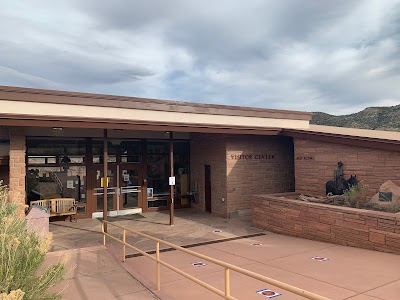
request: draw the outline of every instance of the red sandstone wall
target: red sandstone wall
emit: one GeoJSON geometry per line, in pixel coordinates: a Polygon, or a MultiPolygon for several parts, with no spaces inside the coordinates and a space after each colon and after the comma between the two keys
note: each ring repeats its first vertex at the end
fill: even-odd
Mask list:
{"type": "Polygon", "coordinates": [[[294,191],[293,143],[291,138],[274,136],[250,136],[231,136],[227,137],[226,148],[227,174],[227,186],[228,212],[251,208],[251,195],[257,194],[289,192],[294,191]]]}
{"type": "Polygon", "coordinates": [[[383,150],[315,141],[306,139],[302,139],[294,138],[295,180],[296,192],[315,195],[325,195],[325,182],[333,179],[333,172],[337,165],[338,160],[344,163],[343,169],[346,180],[351,175],[356,174],[358,179],[364,181],[369,187],[370,197],[377,192],[381,184],[388,180],[392,180],[395,184],[400,185],[400,152],[394,152],[383,150]],[[312,158],[311,160],[306,158],[312,158]]]}
{"type": "Polygon", "coordinates": [[[220,134],[211,134],[191,133],[191,144],[190,153],[191,157],[190,161],[191,185],[191,190],[195,181],[198,181],[199,199],[199,204],[195,205],[192,201],[192,207],[197,207],[202,210],[205,210],[205,201],[204,197],[205,185],[204,165],[211,165],[211,178],[212,182],[211,189],[211,201],[212,213],[223,217],[227,217],[227,211],[226,200],[227,196],[226,191],[226,147],[225,136],[220,134]],[[223,197],[226,201],[220,201],[223,197]]]}
{"type": "Polygon", "coordinates": [[[389,213],[370,211],[344,207],[338,207],[320,204],[284,199],[265,195],[267,196],[254,196],[252,203],[253,215],[252,220],[253,226],[278,233],[315,240],[350,246],[400,254],[400,213],[395,214],[389,213]]]}

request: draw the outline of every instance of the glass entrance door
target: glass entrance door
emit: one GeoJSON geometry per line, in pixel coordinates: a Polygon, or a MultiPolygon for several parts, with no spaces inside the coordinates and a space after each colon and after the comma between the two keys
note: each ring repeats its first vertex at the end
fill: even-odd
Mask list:
{"type": "Polygon", "coordinates": [[[119,197],[119,208],[120,210],[124,209],[137,208],[142,206],[142,182],[143,182],[141,169],[137,166],[125,165],[119,165],[120,172],[119,189],[120,194],[119,197]]]}
{"type": "MultiPolygon", "coordinates": [[[[116,215],[118,215],[120,211],[128,209],[137,208],[142,206],[142,175],[140,167],[130,165],[118,164],[109,166],[107,177],[107,211],[116,211],[116,215]]],[[[103,165],[97,165],[93,171],[93,177],[94,183],[93,194],[96,205],[95,210],[99,212],[103,211],[104,199],[104,194],[103,196],[104,189],[103,187],[106,181],[103,175],[103,165]]]]}
{"type": "Polygon", "coordinates": [[[101,165],[97,165],[94,171],[93,178],[94,182],[94,186],[93,193],[96,205],[95,211],[103,211],[104,199],[104,184],[107,184],[107,210],[116,210],[117,186],[117,181],[115,176],[116,172],[115,165],[108,169],[107,179],[106,181],[104,177],[103,166],[101,165]]]}

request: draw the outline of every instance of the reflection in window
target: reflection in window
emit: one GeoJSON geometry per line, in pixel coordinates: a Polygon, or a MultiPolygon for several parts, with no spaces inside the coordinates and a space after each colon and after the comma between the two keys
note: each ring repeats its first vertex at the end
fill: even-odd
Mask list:
{"type": "Polygon", "coordinates": [[[79,214],[86,213],[86,168],[85,164],[86,146],[86,139],[59,139],[27,138],[27,162],[26,191],[28,204],[32,201],[44,199],[61,198],[74,198],[80,207],[78,212],[79,214]]]}
{"type": "MultiPolygon", "coordinates": [[[[153,198],[148,200],[148,207],[154,207],[167,206],[167,200],[169,196],[169,177],[170,173],[169,158],[169,141],[150,141],[147,145],[147,156],[148,164],[147,168],[148,186],[149,188],[153,188],[153,198]]],[[[188,189],[189,151],[189,143],[186,141],[174,141],[174,172],[176,181],[175,190],[175,197],[177,205],[189,205],[188,196],[188,189]]]]}
{"type": "Polygon", "coordinates": [[[86,203],[86,166],[52,167],[35,167],[29,166],[26,177],[26,189],[28,202],[42,199],[63,198],[74,198],[79,203],[86,203]]]}

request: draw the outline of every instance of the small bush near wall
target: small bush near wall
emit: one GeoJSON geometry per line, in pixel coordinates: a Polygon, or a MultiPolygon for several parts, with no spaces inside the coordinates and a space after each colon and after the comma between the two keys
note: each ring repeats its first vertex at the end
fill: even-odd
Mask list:
{"type": "Polygon", "coordinates": [[[61,262],[51,266],[42,272],[38,272],[46,257],[47,252],[51,242],[51,236],[40,237],[37,233],[26,231],[26,221],[18,216],[18,209],[17,205],[8,201],[8,190],[2,185],[0,180],[0,299],[40,299],[44,299],[48,300],[57,299],[61,299],[61,295],[48,293],[47,290],[61,280],[64,274],[64,264],[61,262]]]}
{"type": "Polygon", "coordinates": [[[294,193],[289,193],[285,194],[261,195],[253,196],[252,203],[253,216],[252,219],[253,226],[270,231],[282,234],[295,236],[315,240],[350,246],[400,254],[400,213],[392,213],[375,211],[345,207],[334,206],[288,199],[288,197],[293,197],[294,193]]]}

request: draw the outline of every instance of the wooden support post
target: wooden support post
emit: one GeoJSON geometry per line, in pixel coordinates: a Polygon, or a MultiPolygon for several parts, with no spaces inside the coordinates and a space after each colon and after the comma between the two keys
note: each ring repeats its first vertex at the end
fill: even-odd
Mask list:
{"type": "MultiPolygon", "coordinates": [[[[173,141],[173,133],[171,130],[169,133],[169,152],[170,160],[170,177],[173,177],[174,175],[174,160],[173,141]]],[[[174,223],[174,185],[170,185],[170,225],[172,226],[174,223]]]]}
{"type": "MultiPolygon", "coordinates": [[[[103,172],[103,220],[107,221],[107,206],[108,194],[107,196],[108,188],[108,176],[107,178],[108,172],[108,146],[107,133],[107,129],[104,129],[104,136],[103,157],[103,167],[104,165],[103,172]]],[[[105,222],[105,225],[104,229],[106,233],[107,231],[107,225],[105,222]]]]}

